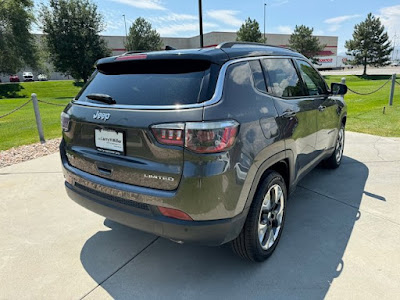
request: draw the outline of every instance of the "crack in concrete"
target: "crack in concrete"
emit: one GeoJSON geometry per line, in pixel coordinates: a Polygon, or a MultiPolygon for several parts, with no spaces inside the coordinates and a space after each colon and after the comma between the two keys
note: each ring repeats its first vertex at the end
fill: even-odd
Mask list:
{"type": "Polygon", "coordinates": [[[369,214],[375,217],[389,222],[394,224],[398,226],[400,226],[400,223],[398,223],[389,219],[383,217],[362,209],[361,208],[343,201],[335,198],[313,190],[303,186],[299,185],[297,186],[311,192],[312,192],[316,194],[335,201],[340,203],[344,205],[355,209],[358,211],[369,214]]]}
{"type": "Polygon", "coordinates": [[[380,151],[377,147],[376,145],[381,138],[378,138],[375,142],[374,140],[373,146],[374,148],[377,152],[377,156],[384,161],[386,160],[384,158],[380,156],[380,151]]]}
{"type": "Polygon", "coordinates": [[[131,262],[143,252],[156,242],[159,238],[158,235],[156,238],[152,240],[152,241],[136,254],[122,265],[115,271],[112,273],[106,278],[96,285],[96,286],[83,296],[79,299],[81,300],[85,298],[90,294],[96,289],[104,283],[122,269],[131,262]]]}

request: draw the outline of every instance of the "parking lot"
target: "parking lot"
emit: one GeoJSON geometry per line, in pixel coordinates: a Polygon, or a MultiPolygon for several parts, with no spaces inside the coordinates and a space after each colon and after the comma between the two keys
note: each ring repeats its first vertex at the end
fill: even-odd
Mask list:
{"type": "Polygon", "coordinates": [[[342,167],[333,171],[318,167],[303,179],[289,201],[284,232],[276,251],[269,260],[262,264],[250,263],[235,256],[227,246],[212,248],[179,244],[125,227],[94,214],[77,205],[66,196],[58,153],[48,156],[0,169],[0,299],[78,299],[82,298],[93,299],[205,299],[323,299],[379,298],[398,299],[400,284],[400,138],[387,138],[348,132],[346,138],[345,155],[342,167]]]}

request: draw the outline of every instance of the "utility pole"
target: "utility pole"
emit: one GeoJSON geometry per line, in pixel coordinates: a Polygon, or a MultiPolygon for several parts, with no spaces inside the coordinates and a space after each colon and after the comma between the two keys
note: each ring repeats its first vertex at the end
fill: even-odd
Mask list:
{"type": "Polygon", "coordinates": [[[125,42],[127,42],[127,30],[126,21],[125,14],[122,15],[124,19],[125,31],[125,38],[126,36],[125,42]]]}
{"type": "Polygon", "coordinates": [[[264,3],[264,45],[266,42],[266,8],[267,4],[265,3],[264,3]]]}
{"type": "Polygon", "coordinates": [[[202,0],[200,0],[198,1],[199,9],[199,21],[200,37],[200,47],[202,48],[204,47],[203,38],[203,30],[202,13],[202,0]]]}

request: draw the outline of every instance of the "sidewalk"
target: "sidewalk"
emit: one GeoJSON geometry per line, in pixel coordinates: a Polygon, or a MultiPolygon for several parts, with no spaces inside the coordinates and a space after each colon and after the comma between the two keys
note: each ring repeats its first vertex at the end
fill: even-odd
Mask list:
{"type": "Polygon", "coordinates": [[[280,244],[272,257],[263,264],[248,263],[233,255],[227,246],[212,248],[178,244],[116,224],[84,209],[68,199],[64,190],[59,155],[55,154],[0,169],[0,299],[77,299],[85,296],[89,299],[168,299],[241,299],[245,298],[264,299],[271,297],[275,299],[360,299],[397,299],[400,288],[400,139],[347,132],[343,165],[335,171],[317,168],[304,178],[289,201],[285,227],[280,244]]]}

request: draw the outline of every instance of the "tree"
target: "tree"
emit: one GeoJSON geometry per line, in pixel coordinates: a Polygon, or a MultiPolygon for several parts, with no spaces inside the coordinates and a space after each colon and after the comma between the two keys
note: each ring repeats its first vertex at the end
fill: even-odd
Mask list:
{"type": "Polygon", "coordinates": [[[88,0],[49,0],[49,6],[42,5],[40,14],[47,47],[50,54],[51,60],[56,70],[65,74],[70,75],[76,79],[83,79],[85,83],[93,71],[96,60],[103,57],[108,56],[110,52],[105,42],[98,34],[104,29],[103,17],[97,11],[97,6],[88,0]]]}
{"type": "Polygon", "coordinates": [[[266,42],[266,39],[264,40],[261,33],[259,28],[259,24],[255,19],[251,20],[249,16],[248,19],[242,24],[240,28],[237,32],[237,41],[249,42],[266,42]]]}
{"type": "Polygon", "coordinates": [[[18,72],[23,67],[28,65],[34,68],[36,67],[37,54],[35,41],[32,35],[29,31],[31,25],[34,20],[34,17],[32,13],[33,3],[31,0],[2,0],[0,3],[0,73],[6,73],[10,74],[18,72]]]}
{"type": "Polygon", "coordinates": [[[162,41],[159,34],[156,30],[152,29],[152,25],[143,18],[139,17],[135,21],[129,29],[129,34],[128,34],[125,46],[128,51],[147,51],[160,50],[162,45],[162,41]]]}
{"type": "Polygon", "coordinates": [[[366,19],[366,20],[354,26],[353,39],[345,42],[345,46],[348,51],[347,54],[353,56],[352,64],[359,65],[363,65],[364,67],[363,75],[366,75],[367,65],[380,66],[388,65],[390,60],[390,54],[393,50],[388,35],[385,31],[385,29],[379,18],[375,18],[370,12],[366,19]]]}
{"type": "Polygon", "coordinates": [[[321,45],[319,41],[318,37],[313,36],[313,29],[303,25],[298,26],[296,25],[293,33],[289,39],[289,47],[299,52],[305,56],[315,62],[315,56],[321,51],[325,48],[325,45],[321,45]]]}

